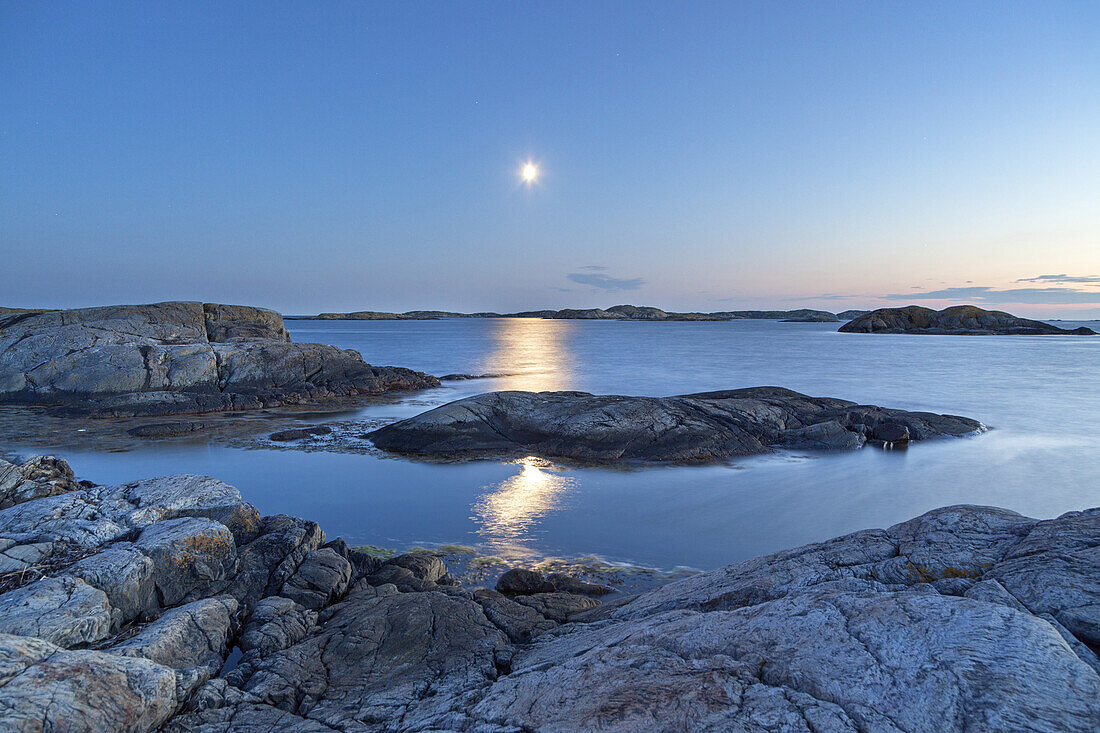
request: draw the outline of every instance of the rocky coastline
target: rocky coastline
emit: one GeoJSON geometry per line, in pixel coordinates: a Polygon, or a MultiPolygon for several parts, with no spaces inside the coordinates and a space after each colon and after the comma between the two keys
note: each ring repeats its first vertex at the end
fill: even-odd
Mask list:
{"type": "Polygon", "coordinates": [[[578,320],[669,321],[724,321],[748,319],[767,319],[788,322],[838,322],[838,315],[827,311],[808,309],[782,310],[753,310],[704,312],[675,312],[653,307],[623,304],[607,308],[573,309],[547,309],[507,313],[485,312],[469,313],[429,310],[421,310],[398,313],[378,311],[360,311],[344,313],[323,313],[311,316],[285,316],[289,320],[433,320],[452,318],[530,318],[578,320]]]}
{"type": "Polygon", "coordinates": [[[438,386],[436,377],[404,368],[368,365],[358,352],[317,343],[292,343],[279,313],[261,308],[192,302],[171,302],[147,305],[113,306],[57,311],[29,311],[0,314],[0,403],[42,404],[64,413],[96,417],[133,417],[233,411],[322,402],[438,386]]]}
{"type": "Polygon", "coordinates": [[[953,306],[940,311],[913,305],[903,308],[888,308],[875,310],[855,318],[839,328],[840,332],[853,333],[918,334],[941,335],[1096,335],[1095,331],[1086,327],[1063,329],[1044,322],[1021,318],[1002,311],[990,311],[968,305],[953,306]]]}
{"type": "Polygon", "coordinates": [[[380,449],[402,454],[440,458],[493,458],[532,455],[596,463],[630,461],[681,463],[714,461],[769,452],[775,448],[856,449],[867,443],[896,446],[938,437],[971,435],[986,429],[979,421],[965,417],[891,409],[834,398],[812,397],[779,387],[758,387],[660,398],[596,395],[580,392],[493,392],[459,400],[370,432],[366,436],[380,449]]]}
{"type": "Polygon", "coordinates": [[[0,726],[6,730],[129,731],[417,731],[730,730],[853,731],[1000,730],[1093,731],[1100,725],[1100,608],[1100,508],[1039,521],[1000,508],[948,506],[885,529],[872,529],[727,566],[632,596],[608,596],[606,588],[567,577],[513,570],[500,577],[495,589],[458,586],[438,557],[425,552],[380,559],[329,537],[309,520],[283,515],[262,517],[234,488],[212,478],[185,474],[101,487],[77,480],[64,460],[37,457],[20,465],[0,461],[0,726]]]}

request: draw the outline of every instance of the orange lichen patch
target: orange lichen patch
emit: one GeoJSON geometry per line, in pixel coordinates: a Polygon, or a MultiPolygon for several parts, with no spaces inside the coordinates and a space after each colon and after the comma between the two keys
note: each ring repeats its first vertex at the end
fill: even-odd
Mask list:
{"type": "Polygon", "coordinates": [[[981,571],[967,568],[957,568],[948,566],[939,573],[935,572],[920,564],[910,562],[906,564],[909,577],[916,582],[926,583],[930,583],[947,578],[955,578],[976,579],[981,576],[981,571]]]}
{"type": "Polygon", "coordinates": [[[174,551],[167,561],[179,568],[187,567],[199,560],[210,557],[228,557],[236,548],[231,534],[226,529],[224,532],[206,533],[191,536],[186,538],[174,551]]]}

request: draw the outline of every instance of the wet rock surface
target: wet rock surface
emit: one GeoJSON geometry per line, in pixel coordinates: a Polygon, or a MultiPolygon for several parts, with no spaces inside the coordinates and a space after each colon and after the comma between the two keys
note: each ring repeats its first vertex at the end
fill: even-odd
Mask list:
{"type": "Polygon", "coordinates": [[[774,448],[855,449],[870,441],[880,445],[897,440],[905,443],[939,437],[971,434],[984,429],[980,422],[969,418],[868,406],[841,399],[812,397],[778,387],[761,387],[660,398],[592,395],[580,392],[493,392],[457,401],[373,431],[367,435],[380,449],[399,453],[450,458],[540,455],[545,457],[597,462],[632,460],[672,462],[712,461],[767,452],[774,448]]]}
{"type": "Polygon", "coordinates": [[[840,327],[839,331],[849,333],[906,333],[944,335],[986,335],[995,334],[1018,335],[1097,335],[1094,331],[1086,327],[1070,330],[1057,327],[1047,323],[1023,318],[1001,311],[989,311],[975,306],[964,305],[950,307],[940,311],[918,306],[878,309],[855,316],[852,320],[840,327]]]}
{"type": "MultiPolygon", "coordinates": [[[[261,308],[191,302],[171,302],[147,305],[115,306],[58,311],[0,314],[0,401],[52,405],[68,413],[104,417],[137,417],[254,409],[290,404],[305,404],[345,397],[437,386],[437,378],[400,367],[376,367],[365,363],[359,353],[324,344],[292,344],[279,313],[261,308]]],[[[172,423],[146,429],[153,435],[171,434],[172,423]]]]}
{"type": "Polygon", "coordinates": [[[317,524],[288,516],[258,517],[233,488],[206,477],[178,476],[105,487],[82,487],[0,508],[0,538],[6,558],[34,558],[48,573],[20,584],[9,578],[0,597],[0,729],[223,731],[550,731],[717,730],[866,731],[986,730],[1091,731],[1100,726],[1100,507],[1041,521],[992,507],[948,506],[886,529],[868,530],[735,564],[604,604],[574,578],[515,569],[500,578],[508,593],[456,587],[440,558],[415,552],[382,561],[325,538],[317,524]]]}

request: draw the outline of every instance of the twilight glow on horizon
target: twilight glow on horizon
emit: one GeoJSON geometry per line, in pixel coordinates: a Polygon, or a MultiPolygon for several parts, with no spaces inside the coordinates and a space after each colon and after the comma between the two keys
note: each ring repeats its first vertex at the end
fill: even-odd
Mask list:
{"type": "Polygon", "coordinates": [[[493,3],[384,4],[28,3],[0,7],[0,252],[6,273],[0,306],[63,307],[185,299],[263,305],[287,313],[428,308],[465,311],[603,307],[624,303],[703,311],[761,308],[855,308],[969,303],[1036,317],[1100,317],[1100,4],[1054,1],[949,3],[565,3],[552,6],[493,3]]]}

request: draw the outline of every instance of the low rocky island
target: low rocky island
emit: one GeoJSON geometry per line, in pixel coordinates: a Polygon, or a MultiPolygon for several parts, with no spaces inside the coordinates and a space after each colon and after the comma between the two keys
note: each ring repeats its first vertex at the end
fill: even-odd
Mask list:
{"type": "Polygon", "coordinates": [[[953,306],[940,311],[913,305],[903,308],[887,308],[875,310],[857,317],[840,327],[839,331],[847,333],[880,333],[899,334],[904,333],[942,335],[1096,335],[1095,331],[1085,327],[1074,329],[1063,329],[1044,322],[1022,318],[1000,311],[990,311],[968,305],[953,306]]]}
{"type": "Polygon", "coordinates": [[[97,417],[122,417],[212,412],[313,403],[348,397],[438,386],[436,377],[402,368],[367,364],[358,352],[317,343],[292,343],[279,313],[261,308],[192,302],[170,302],[158,304],[102,307],[56,311],[25,311],[0,314],[0,402],[39,404],[97,417]]]}
{"type": "Polygon", "coordinates": [[[230,485],[202,476],[172,476],[104,487],[77,481],[65,461],[40,458],[0,467],[0,726],[3,730],[130,731],[466,731],[483,733],[596,730],[897,731],[1096,731],[1100,723],[1100,508],[1040,521],[995,507],[957,506],[938,509],[889,528],[868,530],[719,568],[632,597],[608,596],[606,587],[517,569],[501,576],[495,589],[458,586],[440,559],[430,553],[400,555],[384,561],[327,537],[316,523],[290,516],[262,516],[230,485]]]}
{"type": "Polygon", "coordinates": [[[397,453],[447,458],[537,456],[592,462],[625,461],[699,462],[764,453],[776,448],[856,449],[871,441],[881,444],[900,444],[943,436],[970,435],[985,429],[979,421],[964,417],[884,408],[833,398],[812,397],[779,387],[759,387],[660,398],[589,394],[581,392],[494,392],[459,400],[371,432],[367,436],[379,448],[397,453]]]}
{"type": "Polygon", "coordinates": [[[432,310],[420,310],[398,313],[379,311],[360,311],[345,313],[323,313],[313,316],[287,316],[288,319],[332,320],[431,320],[451,318],[534,318],[564,320],[678,321],[724,321],[748,319],[765,319],[789,322],[838,322],[838,316],[830,312],[810,309],[779,311],[744,310],[740,311],[696,312],[673,312],[654,307],[624,304],[607,308],[569,309],[548,309],[506,313],[484,312],[466,313],[432,310]]]}

